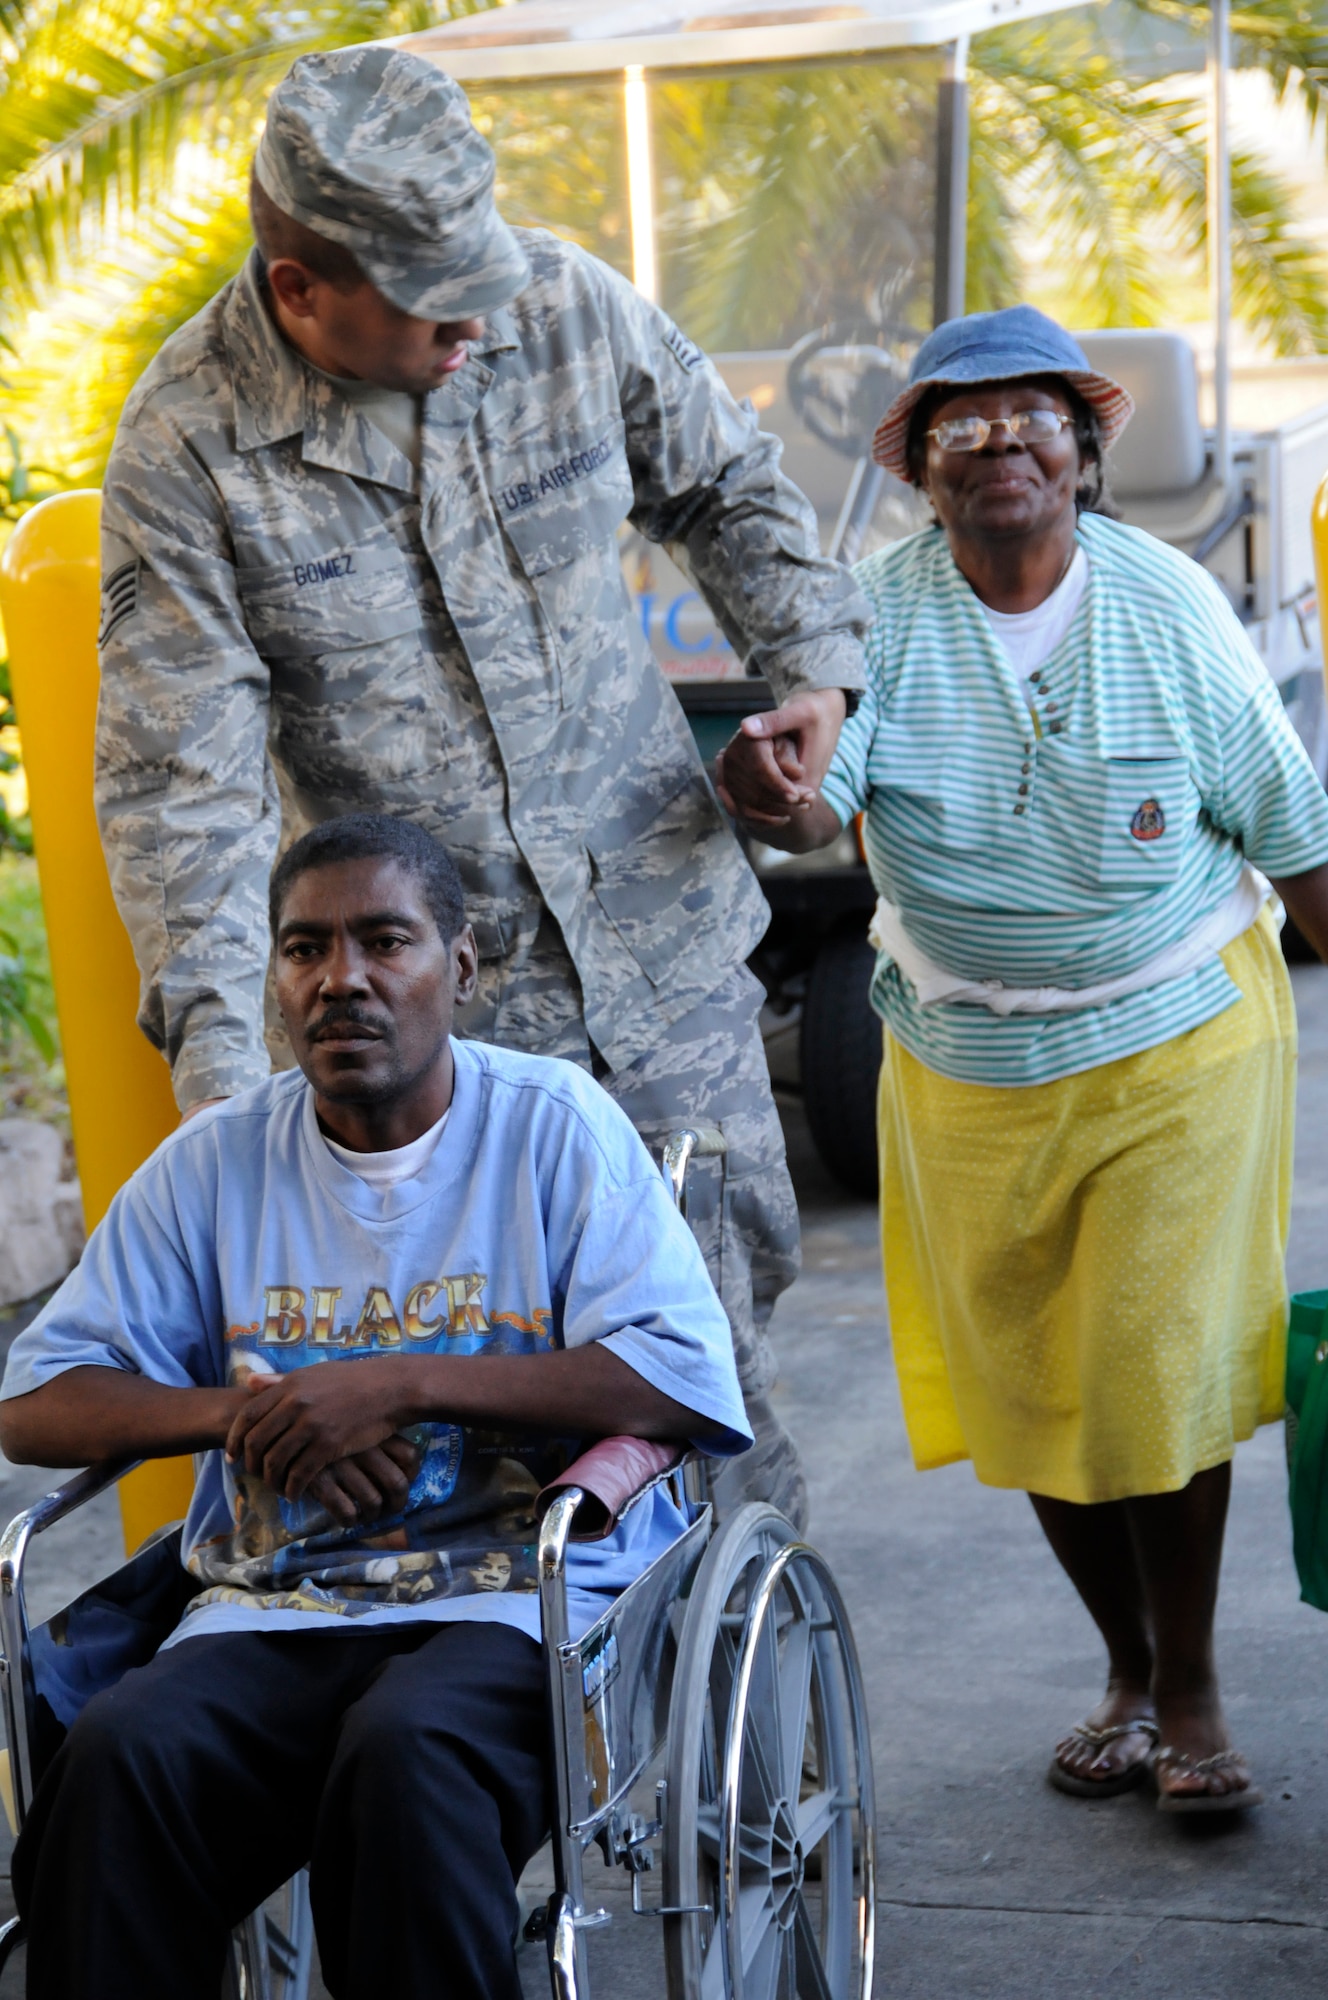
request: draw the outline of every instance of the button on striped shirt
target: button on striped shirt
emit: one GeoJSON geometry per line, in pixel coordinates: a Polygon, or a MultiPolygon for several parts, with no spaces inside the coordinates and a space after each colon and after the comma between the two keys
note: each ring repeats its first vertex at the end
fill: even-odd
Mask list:
{"type": "MultiPolygon", "coordinates": [[[[1217,585],[1199,566],[1144,532],[1089,514],[1076,531],[1090,561],[1089,586],[1074,623],[1031,686],[1034,709],[937,527],[869,556],[854,572],[873,606],[868,691],[844,728],[822,794],[842,822],[865,810],[865,850],[877,890],[899,909],[906,934],[942,968],[968,979],[996,979],[1009,986],[1082,988],[1133,971],[1184,937],[1230,895],[1246,858],[1269,876],[1294,875],[1328,862],[1328,801],[1274,686],[1217,585]]],[[[1016,1087],[1050,1081],[1151,1047],[1213,1018],[1240,997],[1218,958],[1177,979],[1077,1013],[999,1017],[978,1004],[920,1004],[914,987],[883,953],[873,978],[872,1003],[904,1046],[932,1069],[959,1080],[1016,1087]]]]}

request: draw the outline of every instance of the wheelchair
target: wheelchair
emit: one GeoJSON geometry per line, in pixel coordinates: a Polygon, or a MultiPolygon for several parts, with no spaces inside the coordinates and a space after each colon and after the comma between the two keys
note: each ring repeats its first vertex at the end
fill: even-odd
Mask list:
{"type": "MultiPolygon", "coordinates": [[[[748,1502],[717,1526],[701,1460],[627,1438],[595,1444],[542,1496],[537,1559],[556,1804],[551,1838],[554,1891],[525,1927],[526,1939],[545,1939],[553,2000],[589,2000],[588,1932],[612,1919],[586,1902],[585,1859],[592,1844],[629,1878],[631,1912],[661,1925],[667,2000],[872,2000],[875,1898],[875,1820],[870,1741],[860,1668],[844,1602],[826,1562],[773,1506],[748,1502]],[[576,1640],[569,1633],[565,1558],[577,1536],[605,1532],[661,1480],[671,1481],[692,1525],[576,1640]]],[[[122,1463],[92,1466],[15,1518],[0,1538],[0,1682],[15,1825],[21,1825],[42,1772],[78,1709],[109,1678],[97,1663],[115,1633],[118,1672],[149,1659],[178,1619],[194,1587],[180,1563],[180,1524],[157,1532],[123,1567],[42,1626],[29,1628],[24,1601],[24,1562],[32,1538],[69,1515],[131,1469],[122,1463]]],[[[296,1876],[235,1930],[224,2000],[306,2000],[314,1942],[305,1876],[296,1876]]],[[[690,1163],[725,1150],[717,1128],[696,1127],[673,1134],[663,1147],[663,1174],[684,1216],[690,1163]]],[[[0,1969],[21,1937],[20,1918],[0,1928],[0,1969]]]]}

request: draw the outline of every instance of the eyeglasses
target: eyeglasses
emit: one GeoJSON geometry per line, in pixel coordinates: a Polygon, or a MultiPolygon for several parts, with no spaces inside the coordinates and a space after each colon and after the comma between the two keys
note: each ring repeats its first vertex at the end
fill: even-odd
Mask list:
{"type": "Polygon", "coordinates": [[[1055,439],[1065,425],[1073,422],[1072,416],[1048,409],[1030,409],[1010,416],[987,420],[976,415],[947,421],[929,430],[926,435],[936,440],[942,450],[949,452],[976,452],[984,446],[997,428],[1005,427],[1012,439],[1025,444],[1045,444],[1055,439]]]}

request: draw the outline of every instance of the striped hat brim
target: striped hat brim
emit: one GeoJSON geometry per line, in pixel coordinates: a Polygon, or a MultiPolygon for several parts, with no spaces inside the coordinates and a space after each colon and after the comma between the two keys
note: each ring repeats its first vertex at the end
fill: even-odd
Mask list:
{"type": "Polygon", "coordinates": [[[1023,378],[1027,374],[1056,374],[1076,389],[1097,413],[1102,429],[1104,447],[1109,448],[1123,431],[1135,407],[1132,396],[1118,383],[1095,372],[1052,367],[997,375],[987,378],[961,380],[941,375],[911,384],[895,398],[875,432],[872,447],[873,460],[904,482],[913,483],[905,454],[910,420],[918,401],[935,386],[953,386],[957,392],[1023,378]]]}

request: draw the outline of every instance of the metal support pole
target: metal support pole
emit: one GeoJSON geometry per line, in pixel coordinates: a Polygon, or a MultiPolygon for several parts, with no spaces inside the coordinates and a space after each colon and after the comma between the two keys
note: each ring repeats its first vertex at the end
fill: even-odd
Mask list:
{"type": "Polygon", "coordinates": [[[556,2000],[586,2000],[589,1990],[583,1930],[610,1921],[606,1912],[587,1913],[584,1908],[583,1853],[580,1842],[569,1826],[574,1814],[571,1786],[574,1748],[578,1769],[586,1754],[582,1736],[573,1744],[569,1728],[569,1682],[573,1715],[581,1716],[581,1663],[569,1636],[566,1578],[566,1554],[576,1512],[586,1495],[574,1486],[561,1493],[548,1510],[540,1527],[537,1556],[543,1647],[549,1695],[556,1807],[553,1835],[555,1889],[548,1906],[546,1939],[552,1986],[556,2000]]]}
{"type": "Polygon", "coordinates": [[[630,65],[624,72],[624,109],[627,155],[629,210],[634,285],[648,300],[655,301],[658,296],[649,88],[644,68],[630,65]]]}
{"type": "Polygon", "coordinates": [[[1207,199],[1208,266],[1214,337],[1214,374],[1215,426],[1213,468],[1216,478],[1226,487],[1233,477],[1230,410],[1232,273],[1231,268],[1231,184],[1228,121],[1228,81],[1230,69],[1230,0],[1212,0],[1208,64],[1209,108],[1207,199]]]}
{"type": "Polygon", "coordinates": [[[965,297],[969,131],[967,67],[968,37],[964,36],[947,45],[937,101],[937,164],[933,323],[938,325],[965,312],[965,297]]]}

